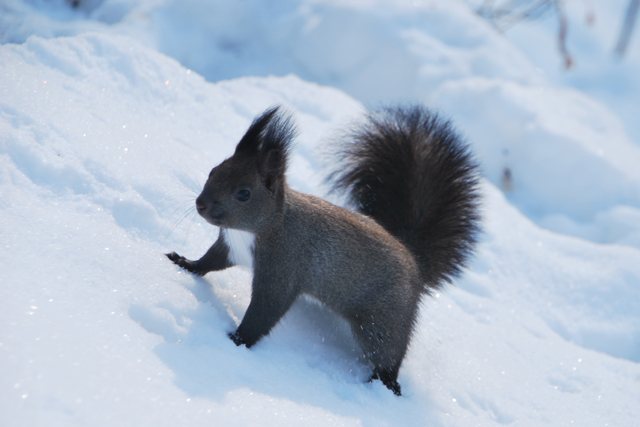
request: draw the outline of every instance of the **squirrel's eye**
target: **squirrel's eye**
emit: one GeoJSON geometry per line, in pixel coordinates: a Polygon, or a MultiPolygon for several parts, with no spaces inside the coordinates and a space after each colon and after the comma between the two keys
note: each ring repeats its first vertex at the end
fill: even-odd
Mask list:
{"type": "Polygon", "coordinates": [[[236,193],[235,198],[239,201],[244,202],[249,200],[251,194],[249,190],[245,189],[241,189],[243,190],[240,190],[236,193]]]}

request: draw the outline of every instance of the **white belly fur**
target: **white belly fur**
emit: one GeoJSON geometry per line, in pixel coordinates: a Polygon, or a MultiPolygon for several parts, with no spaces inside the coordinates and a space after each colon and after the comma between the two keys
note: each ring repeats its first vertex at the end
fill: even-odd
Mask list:
{"type": "Polygon", "coordinates": [[[255,242],[255,235],[249,232],[237,230],[227,229],[225,230],[226,236],[226,241],[230,248],[229,257],[229,261],[236,265],[248,267],[252,270],[253,264],[253,250],[255,242]]]}

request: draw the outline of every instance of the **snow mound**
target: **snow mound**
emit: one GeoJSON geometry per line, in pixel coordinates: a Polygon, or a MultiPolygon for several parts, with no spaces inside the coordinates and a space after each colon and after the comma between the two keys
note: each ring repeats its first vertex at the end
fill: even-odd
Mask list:
{"type": "Polygon", "coordinates": [[[509,81],[477,78],[443,84],[432,96],[432,103],[452,116],[473,143],[486,177],[506,193],[510,201],[538,224],[557,232],[573,235],[603,243],[620,243],[640,247],[640,162],[640,148],[629,140],[618,118],[603,106],[575,90],[538,86],[525,86],[509,81]]]}
{"type": "MultiPolygon", "coordinates": [[[[450,112],[455,124],[460,124],[480,155],[485,173],[494,184],[506,190],[510,201],[541,227],[598,242],[640,246],[640,184],[636,165],[640,163],[640,151],[627,136],[625,126],[635,132],[635,121],[629,119],[625,111],[636,111],[632,100],[640,97],[640,86],[630,85],[631,93],[623,95],[628,109],[620,109],[612,97],[623,92],[613,80],[637,73],[637,57],[632,54],[629,65],[606,69],[611,81],[603,81],[589,91],[605,101],[628,120],[625,125],[604,106],[578,92],[551,86],[547,74],[553,82],[568,82],[582,88],[586,77],[562,78],[535,50],[531,40],[540,40],[541,49],[555,50],[546,44],[552,37],[554,26],[517,28],[512,37],[547,71],[538,68],[512,43],[492,28],[463,1],[282,1],[276,6],[256,0],[234,3],[194,0],[186,4],[181,1],[134,0],[86,1],[74,10],[63,1],[34,1],[6,0],[8,13],[0,17],[0,24],[8,29],[0,37],[0,42],[24,42],[30,33],[48,37],[83,33],[88,30],[129,35],[170,56],[212,82],[244,76],[295,75],[310,81],[339,88],[369,106],[401,101],[417,101],[450,112]]],[[[577,29],[575,53],[602,63],[604,32],[598,28],[600,39],[584,30],[581,24],[573,21],[571,29],[577,29]],[[595,43],[599,57],[588,49],[595,43]]],[[[620,10],[619,0],[611,10],[598,10],[598,15],[613,28],[613,10],[620,10]]]]}
{"type": "MultiPolygon", "coordinates": [[[[458,2],[436,2],[419,7],[431,26],[407,32],[413,3],[338,2],[284,3],[269,12],[288,39],[302,43],[286,24],[303,22],[318,43],[330,31],[321,22],[361,16],[360,28],[345,42],[391,30],[389,52],[403,40],[418,40],[413,57],[433,55],[439,42],[442,54],[419,63],[428,102],[451,115],[474,147],[487,177],[482,182],[484,231],[476,256],[457,285],[424,302],[414,339],[399,376],[405,396],[398,399],[378,382],[366,383],[369,374],[356,359],[355,343],[343,321],[308,301],[300,300],[267,338],[250,350],[236,347],[226,336],[242,318],[250,299],[250,273],[238,267],[198,279],[175,267],[163,254],[172,250],[197,259],[216,238],[216,230],[197,218],[192,205],[211,167],[228,157],[254,116],[273,104],[282,104],[293,113],[301,131],[288,175],[293,188],[322,195],[322,151],[339,130],[363,112],[362,104],[340,90],[304,81],[299,76],[247,77],[214,83],[150,46],[159,39],[150,29],[173,12],[184,25],[205,2],[188,2],[180,19],[178,3],[105,1],[90,9],[53,13],[63,2],[5,0],[2,6],[3,41],[21,41],[0,47],[0,258],[0,426],[144,425],[465,425],[634,425],[640,416],[638,394],[640,378],[640,250],[638,246],[638,153],[614,114],[578,92],[547,85],[516,49],[502,40],[458,2]],[[120,5],[124,8],[109,25],[97,18],[120,5]]],[[[332,71],[349,55],[343,52],[324,71],[341,85],[369,67],[344,69],[344,81],[332,71]]],[[[232,7],[255,14],[255,23],[264,20],[250,1],[232,7]]],[[[257,65],[246,58],[230,65],[247,72],[257,65]]],[[[309,43],[308,61],[314,68],[323,56],[314,56],[309,43]]],[[[396,69],[381,63],[380,71],[396,69]]],[[[189,34],[182,45],[189,51],[189,34]]]]}

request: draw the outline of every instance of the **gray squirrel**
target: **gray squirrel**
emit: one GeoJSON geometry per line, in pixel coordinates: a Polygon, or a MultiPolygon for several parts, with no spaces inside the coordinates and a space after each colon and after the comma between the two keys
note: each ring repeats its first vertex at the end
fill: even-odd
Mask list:
{"type": "Polygon", "coordinates": [[[251,347],[271,330],[301,295],[310,296],[346,320],[373,370],[371,380],[378,379],[397,395],[402,395],[397,376],[416,322],[421,297],[456,277],[473,250],[479,229],[478,171],[468,148],[447,122],[422,106],[390,108],[368,113],[365,122],[352,130],[337,156],[339,168],[327,178],[335,191],[344,192],[355,211],[336,206],[322,199],[295,191],[288,186],[285,174],[292,141],[296,133],[291,118],[277,107],[268,109],[254,120],[237,146],[234,154],[212,170],[202,192],[196,200],[197,211],[207,222],[221,228],[218,239],[199,261],[191,261],[173,252],[166,255],[177,265],[197,275],[234,266],[227,230],[241,230],[253,234],[252,260],[253,274],[251,302],[239,327],[228,336],[239,346],[251,347]]]}

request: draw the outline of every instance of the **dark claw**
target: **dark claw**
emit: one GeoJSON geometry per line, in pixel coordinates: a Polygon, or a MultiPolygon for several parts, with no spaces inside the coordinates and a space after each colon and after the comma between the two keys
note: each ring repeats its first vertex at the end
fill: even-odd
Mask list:
{"type": "Polygon", "coordinates": [[[383,382],[387,388],[391,390],[396,396],[401,396],[401,389],[400,384],[396,381],[384,382],[383,380],[383,382]]]}
{"type": "Polygon", "coordinates": [[[194,262],[187,259],[174,252],[171,253],[165,254],[169,259],[177,265],[186,270],[198,276],[204,275],[194,267],[194,262]]]}
{"type": "Polygon", "coordinates": [[[379,373],[376,368],[373,373],[368,382],[372,382],[374,380],[381,380],[383,384],[397,396],[401,396],[401,387],[399,383],[395,380],[391,379],[386,372],[379,373]]]}
{"type": "Polygon", "coordinates": [[[228,335],[231,340],[238,346],[245,344],[244,340],[241,338],[237,332],[233,333],[229,333],[228,335]]]}
{"type": "Polygon", "coordinates": [[[179,255],[175,252],[173,252],[165,254],[170,260],[177,264],[180,259],[185,259],[179,255]]]}

